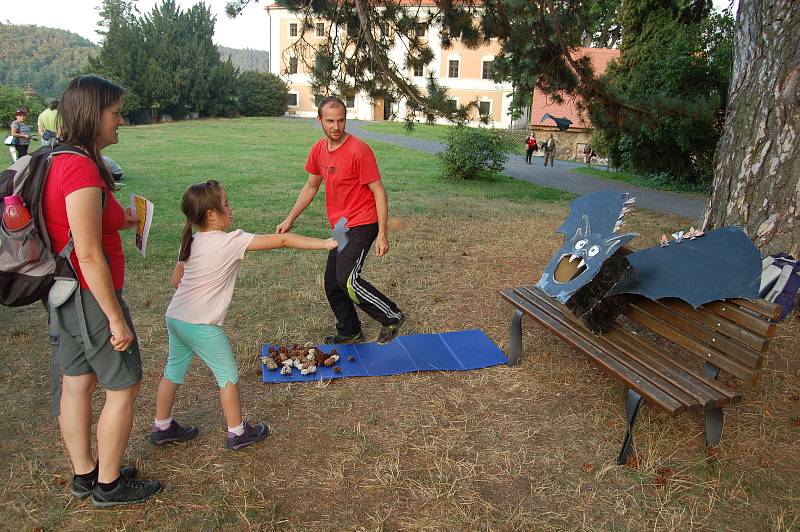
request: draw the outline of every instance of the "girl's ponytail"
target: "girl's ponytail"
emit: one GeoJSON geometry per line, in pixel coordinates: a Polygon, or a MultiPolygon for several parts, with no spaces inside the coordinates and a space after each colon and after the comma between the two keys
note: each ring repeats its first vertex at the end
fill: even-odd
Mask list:
{"type": "Polygon", "coordinates": [[[182,235],[179,254],[179,261],[184,262],[190,257],[192,240],[193,240],[192,229],[192,221],[187,220],[185,224],[184,229],[182,235]]]}
{"type": "Polygon", "coordinates": [[[223,212],[222,197],[222,190],[220,184],[214,180],[209,181],[192,185],[186,190],[183,196],[181,208],[186,217],[186,221],[182,236],[179,254],[179,261],[186,261],[190,256],[193,237],[192,232],[193,224],[204,229],[206,222],[206,213],[210,210],[223,212]]]}

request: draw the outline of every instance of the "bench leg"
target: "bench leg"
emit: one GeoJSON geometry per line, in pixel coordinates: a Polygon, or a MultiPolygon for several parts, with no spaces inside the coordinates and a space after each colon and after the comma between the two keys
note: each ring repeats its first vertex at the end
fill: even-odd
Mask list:
{"type": "MultiPolygon", "coordinates": [[[[724,420],[724,413],[720,407],[706,409],[704,413],[705,423],[705,429],[706,445],[709,447],[716,447],[719,443],[722,436],[724,420]]],[[[703,372],[706,377],[712,379],[717,379],[720,369],[711,363],[706,363],[703,368],[703,372]]]]}
{"type": "Polygon", "coordinates": [[[623,444],[616,461],[617,465],[624,465],[632,449],[633,435],[633,428],[643,399],[638,393],[628,388],[625,403],[625,409],[627,426],[623,444]]]}
{"type": "Polygon", "coordinates": [[[521,310],[516,310],[512,318],[509,336],[508,349],[508,365],[512,366],[519,363],[522,347],[522,318],[523,314],[521,310]]]}
{"type": "Polygon", "coordinates": [[[719,407],[706,409],[704,414],[705,420],[705,429],[706,445],[709,447],[716,447],[719,443],[721,439],[723,430],[724,416],[722,408],[719,407]]]}

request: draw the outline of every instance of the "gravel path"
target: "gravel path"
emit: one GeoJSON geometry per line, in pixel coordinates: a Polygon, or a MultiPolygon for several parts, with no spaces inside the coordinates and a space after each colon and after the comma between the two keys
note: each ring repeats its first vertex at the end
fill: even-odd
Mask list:
{"type": "MultiPolygon", "coordinates": [[[[612,190],[629,193],[636,198],[636,203],[639,207],[659,212],[678,215],[697,222],[701,217],[706,204],[706,198],[691,194],[660,191],[639,187],[635,185],[574,172],[573,168],[584,166],[580,163],[556,160],[553,167],[543,167],[543,157],[535,157],[532,165],[526,164],[523,156],[511,155],[506,163],[503,174],[536,184],[570,192],[580,195],[601,190],[612,190]]],[[[347,120],[347,130],[360,138],[398,145],[429,153],[438,153],[444,146],[439,142],[398,135],[380,133],[366,130],[361,127],[367,123],[357,120],[347,120]]]]}

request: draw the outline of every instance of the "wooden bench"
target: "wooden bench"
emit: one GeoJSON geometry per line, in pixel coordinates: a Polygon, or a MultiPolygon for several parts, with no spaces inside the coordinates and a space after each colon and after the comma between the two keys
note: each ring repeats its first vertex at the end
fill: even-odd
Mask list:
{"type": "Polygon", "coordinates": [[[638,296],[607,333],[597,337],[565,306],[532,285],[502,291],[500,295],[516,308],[511,321],[508,356],[510,365],[518,363],[522,349],[522,316],[528,315],[587,356],[608,373],[625,384],[627,388],[625,403],[626,429],[617,464],[625,464],[632,449],[633,429],[641,403],[645,400],[672,415],[686,412],[704,412],[706,444],[715,447],[721,439],[723,424],[723,407],[742,401],[742,394],[719,380],[720,372],[754,384],[757,380],[771,339],[774,334],[781,307],[763,300],[753,302],[739,299],[709,303],[697,309],[682,301],[674,299],[654,301],[638,296]]]}

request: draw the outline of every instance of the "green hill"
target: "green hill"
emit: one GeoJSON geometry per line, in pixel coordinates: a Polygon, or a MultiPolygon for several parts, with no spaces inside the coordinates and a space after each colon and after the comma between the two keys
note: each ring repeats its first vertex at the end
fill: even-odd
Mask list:
{"type": "Polygon", "coordinates": [[[83,68],[88,57],[96,52],[98,47],[90,41],[74,33],[68,31],[31,25],[13,25],[0,23],[0,41],[3,45],[0,49],[0,84],[18,88],[25,88],[29,82],[41,97],[55,97],[61,94],[68,80],[83,68]]]}
{"type": "MultiPolygon", "coordinates": [[[[0,85],[23,89],[30,83],[39,96],[44,98],[60,96],[66,84],[71,78],[85,69],[87,58],[98,52],[99,47],[90,41],[79,35],[65,30],[29,25],[0,24],[0,42],[5,43],[0,49],[0,85]]],[[[221,57],[224,61],[230,56],[233,63],[241,72],[250,70],[262,72],[268,71],[268,52],[250,49],[237,49],[217,46],[221,57]]]]}
{"type": "Polygon", "coordinates": [[[218,45],[218,49],[222,60],[225,61],[230,56],[234,66],[238,68],[241,72],[248,71],[267,72],[269,69],[269,53],[266,51],[250,49],[236,49],[218,45]]]}

